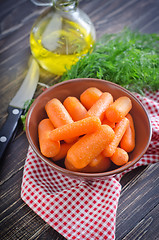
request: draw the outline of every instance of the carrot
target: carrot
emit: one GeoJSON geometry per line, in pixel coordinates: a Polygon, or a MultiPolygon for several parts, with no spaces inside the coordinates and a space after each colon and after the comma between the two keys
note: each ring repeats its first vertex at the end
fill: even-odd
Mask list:
{"type": "MultiPolygon", "coordinates": [[[[103,157],[104,158],[100,158],[100,160],[98,159],[98,163],[94,166],[91,166],[89,163],[85,168],[81,169],[81,172],[95,173],[99,172],[103,172],[109,169],[111,165],[111,160],[109,158],[103,157]]],[[[99,157],[95,158],[97,159],[97,158],[99,157]]]]}
{"type": "Polygon", "coordinates": [[[103,172],[107,170],[111,165],[111,160],[108,158],[103,157],[101,154],[99,155],[100,157],[97,156],[96,160],[98,157],[98,163],[95,164],[97,165],[91,166],[89,163],[86,167],[79,169],[75,167],[69,162],[67,158],[65,160],[65,167],[69,170],[79,172],[83,172],[92,173],[103,172]]]}
{"type": "Polygon", "coordinates": [[[75,97],[68,97],[64,100],[63,104],[66,109],[74,121],[76,121],[80,120],[84,118],[87,112],[86,108],[82,105],[80,101],[75,97]]]}
{"type": "Polygon", "coordinates": [[[109,158],[106,158],[101,152],[97,157],[92,160],[87,166],[94,167],[95,167],[101,164],[101,163],[104,159],[108,160],[106,161],[109,162],[109,158]]]}
{"type": "Polygon", "coordinates": [[[121,166],[127,163],[129,159],[128,153],[123,149],[118,147],[117,147],[114,153],[110,158],[113,163],[119,166],[121,166]]]}
{"type": "Polygon", "coordinates": [[[106,118],[110,121],[113,122],[117,122],[121,121],[122,118],[126,116],[131,109],[132,108],[132,104],[130,98],[129,98],[125,96],[121,97],[120,96],[117,100],[108,107],[105,113],[106,114],[106,118]]]}
{"type": "Polygon", "coordinates": [[[126,118],[123,118],[120,122],[116,124],[115,129],[114,127],[115,136],[112,142],[108,145],[106,147],[103,152],[102,152],[105,157],[111,157],[114,153],[122,138],[128,126],[129,122],[130,121],[126,118]]]}
{"type": "Polygon", "coordinates": [[[67,143],[63,142],[65,143],[60,144],[60,149],[59,153],[52,158],[53,161],[57,161],[62,159],[66,157],[67,153],[67,152],[69,149],[74,143],[67,143]]]}
{"type": "Polygon", "coordinates": [[[88,165],[92,167],[96,166],[96,164],[97,166],[99,162],[104,158],[105,158],[103,154],[101,153],[91,161],[88,165]]]}
{"type": "Polygon", "coordinates": [[[49,118],[54,126],[56,128],[69,123],[72,123],[73,121],[71,117],[63,105],[57,98],[54,98],[48,102],[45,106],[45,109],[49,118]]]}
{"type": "Polygon", "coordinates": [[[38,132],[39,140],[40,150],[42,154],[46,157],[53,157],[59,153],[60,149],[60,142],[58,141],[51,141],[49,137],[49,133],[54,129],[54,127],[49,119],[44,119],[39,123],[38,128],[38,132]]]}
{"type": "Polygon", "coordinates": [[[105,116],[102,122],[102,124],[104,124],[108,125],[112,128],[116,127],[115,126],[115,122],[110,122],[105,116]]]}
{"type": "Polygon", "coordinates": [[[87,110],[91,108],[93,105],[99,98],[102,94],[102,93],[98,88],[94,87],[91,87],[87,89],[80,95],[80,100],[83,105],[87,110]]]}
{"type": "Polygon", "coordinates": [[[86,115],[86,117],[91,116],[95,116],[99,117],[101,121],[104,119],[105,112],[108,107],[112,102],[113,104],[113,98],[111,94],[107,92],[104,92],[88,111],[86,115]]]}
{"type": "Polygon", "coordinates": [[[91,133],[97,130],[101,125],[101,123],[98,117],[89,117],[78,121],[68,124],[62,126],[51,131],[49,136],[52,141],[63,140],[69,136],[69,138],[79,137],[80,136],[89,133],[91,133]]]}
{"type": "Polygon", "coordinates": [[[107,125],[101,125],[99,129],[92,133],[88,134],[87,134],[79,139],[75,144],[74,143],[70,149],[69,149],[66,157],[69,162],[76,168],[80,169],[85,167],[86,166],[96,157],[103,151],[106,145],[107,145],[113,140],[114,136],[115,135],[113,130],[107,125]]]}
{"type": "Polygon", "coordinates": [[[127,152],[131,152],[135,147],[135,131],[133,119],[131,115],[129,114],[128,113],[126,117],[129,121],[129,124],[122,138],[120,143],[120,147],[126,151],[127,152]]]}
{"type": "Polygon", "coordinates": [[[80,172],[82,171],[82,169],[74,167],[74,165],[71,165],[73,164],[69,161],[68,160],[66,156],[64,163],[66,168],[67,169],[71,171],[80,172]]]}
{"type": "MultiPolygon", "coordinates": [[[[45,106],[45,110],[46,110],[48,116],[55,128],[57,128],[64,125],[74,122],[64,106],[63,105],[57,98],[54,98],[48,102],[45,106]]],[[[64,140],[68,143],[75,141],[77,139],[71,139],[69,136],[68,138],[64,140]]]]}

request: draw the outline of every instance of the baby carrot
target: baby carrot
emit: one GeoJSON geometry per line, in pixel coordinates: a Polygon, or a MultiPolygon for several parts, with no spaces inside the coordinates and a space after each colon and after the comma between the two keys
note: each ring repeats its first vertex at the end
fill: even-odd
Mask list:
{"type": "Polygon", "coordinates": [[[91,161],[87,166],[94,167],[101,164],[101,163],[104,159],[108,160],[106,161],[109,162],[109,158],[106,157],[101,153],[91,161]]]}
{"type": "Polygon", "coordinates": [[[57,98],[54,98],[48,102],[45,106],[45,109],[49,118],[54,126],[56,128],[69,123],[72,123],[73,121],[71,117],[63,105],[57,98]]]}
{"type": "Polygon", "coordinates": [[[131,152],[135,147],[135,131],[133,119],[131,115],[129,114],[128,113],[126,117],[129,121],[129,124],[122,138],[120,143],[120,147],[126,151],[127,152],[131,152]]]}
{"type": "Polygon", "coordinates": [[[106,109],[108,108],[111,103],[113,103],[113,98],[111,94],[107,92],[104,92],[88,111],[86,115],[86,117],[91,116],[95,116],[99,117],[101,121],[103,120],[105,113],[106,109]]]}
{"type": "Polygon", "coordinates": [[[121,166],[127,163],[129,158],[128,154],[124,149],[117,147],[114,153],[110,158],[112,162],[118,166],[121,166]]]}
{"type": "Polygon", "coordinates": [[[87,112],[86,108],[82,105],[80,101],[75,97],[68,97],[64,100],[63,104],[66,109],[74,121],[76,121],[80,120],[84,118],[87,112]]]}
{"type": "Polygon", "coordinates": [[[100,172],[104,172],[110,168],[111,164],[111,160],[108,158],[104,157],[99,160],[98,158],[98,163],[96,165],[92,166],[89,164],[85,167],[82,169],[81,168],[81,172],[95,173],[100,172]]]}
{"type": "Polygon", "coordinates": [[[113,140],[114,136],[115,135],[113,130],[107,125],[101,125],[99,129],[92,133],[88,134],[82,137],[74,144],[72,146],[68,151],[67,156],[66,155],[67,161],[68,161],[76,168],[80,169],[85,167],[86,166],[96,157],[104,150],[105,146],[106,146],[113,140]]]}
{"type": "Polygon", "coordinates": [[[68,137],[71,138],[78,137],[85,134],[94,132],[95,131],[100,128],[101,124],[99,118],[94,116],[95,117],[91,117],[85,118],[81,120],[68,124],[67,124],[55,129],[51,132],[50,133],[50,138],[52,141],[63,140],[68,137]]]}
{"type": "Polygon", "coordinates": [[[67,152],[69,149],[74,143],[67,143],[63,142],[65,143],[60,144],[60,149],[59,153],[52,158],[53,161],[57,161],[62,159],[66,157],[67,153],[67,152]]]}
{"type": "Polygon", "coordinates": [[[67,169],[71,171],[80,172],[82,171],[82,169],[74,167],[74,165],[71,165],[73,164],[69,161],[68,160],[66,156],[64,163],[66,168],[67,169]]]}
{"type": "Polygon", "coordinates": [[[65,164],[66,168],[72,171],[81,172],[93,173],[102,172],[106,171],[111,165],[111,160],[109,158],[105,158],[103,155],[102,157],[100,156],[99,158],[97,156],[98,160],[99,161],[95,164],[97,165],[91,166],[89,163],[86,167],[79,169],[75,167],[69,162],[67,158],[65,160],[65,164]]]}
{"type": "Polygon", "coordinates": [[[112,122],[119,122],[122,118],[126,116],[131,109],[132,108],[132,104],[130,98],[129,98],[125,96],[121,97],[119,97],[119,98],[115,100],[115,102],[110,105],[107,109],[105,113],[108,120],[112,122]]]}
{"type": "Polygon", "coordinates": [[[117,123],[114,129],[115,135],[115,136],[111,143],[108,145],[106,147],[102,153],[105,157],[111,157],[114,153],[120,142],[128,126],[129,122],[129,121],[126,117],[121,120],[121,121],[117,123]]]}
{"type": "Polygon", "coordinates": [[[110,122],[105,116],[102,122],[102,124],[104,124],[108,125],[112,128],[116,127],[115,126],[115,122],[110,122]]]}
{"type": "Polygon", "coordinates": [[[49,137],[49,133],[54,129],[54,127],[49,119],[44,119],[39,123],[38,128],[38,132],[39,140],[40,150],[43,155],[50,158],[51,157],[53,157],[59,153],[60,149],[60,142],[58,141],[51,141],[49,137]]]}
{"type": "Polygon", "coordinates": [[[98,88],[94,87],[91,87],[87,89],[80,95],[80,100],[83,105],[87,110],[91,108],[93,104],[97,101],[102,94],[102,93],[98,88]]]}
{"type": "MultiPolygon", "coordinates": [[[[54,98],[48,102],[45,106],[45,109],[49,118],[53,124],[55,128],[57,128],[66,124],[68,124],[74,122],[64,106],[63,105],[57,98],[54,98]]],[[[68,134],[68,138],[64,140],[68,143],[75,141],[75,139],[71,139],[68,134]]]]}
{"type": "Polygon", "coordinates": [[[99,162],[101,162],[102,159],[105,158],[103,154],[101,153],[91,161],[88,165],[92,167],[96,166],[99,162]]]}

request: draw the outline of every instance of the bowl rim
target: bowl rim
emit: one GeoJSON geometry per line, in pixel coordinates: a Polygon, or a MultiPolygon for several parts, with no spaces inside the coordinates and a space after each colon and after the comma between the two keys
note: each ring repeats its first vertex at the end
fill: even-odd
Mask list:
{"type": "Polygon", "coordinates": [[[64,82],[57,83],[52,86],[51,86],[43,92],[35,99],[30,108],[27,115],[26,120],[25,126],[26,130],[26,135],[29,143],[34,152],[38,155],[38,157],[44,161],[44,162],[55,170],[65,175],[70,175],[71,177],[80,178],[91,178],[89,179],[97,178],[97,179],[105,177],[111,177],[124,171],[127,170],[136,163],[137,163],[147,150],[149,146],[151,140],[152,134],[152,128],[149,114],[148,113],[142,102],[138,100],[136,96],[131,92],[125,88],[113,82],[101,79],[91,78],[77,78],[75,79],[71,79],[63,81],[64,82]],[[90,81],[94,81],[94,82],[98,81],[102,83],[109,83],[109,84],[117,87],[122,90],[123,90],[128,94],[138,103],[145,113],[148,121],[149,127],[149,138],[145,147],[138,157],[134,160],[127,163],[127,164],[113,170],[97,173],[89,173],[77,172],[69,170],[59,166],[48,158],[47,158],[41,154],[39,149],[36,148],[32,140],[31,135],[29,129],[29,123],[31,116],[32,113],[39,99],[40,98],[48,92],[57,87],[68,84],[72,82],[78,81],[79,82],[86,81],[84,80],[90,81]]]}

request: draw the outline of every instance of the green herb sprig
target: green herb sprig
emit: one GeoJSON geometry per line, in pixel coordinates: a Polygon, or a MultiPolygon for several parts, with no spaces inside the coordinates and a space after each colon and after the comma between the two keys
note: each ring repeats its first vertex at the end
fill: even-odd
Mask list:
{"type": "Polygon", "coordinates": [[[155,90],[159,89],[159,34],[144,34],[125,28],[122,32],[115,34],[106,34],[94,45],[93,49],[89,52],[83,57],[74,65],[62,76],[60,81],[77,78],[93,78],[104,79],[118,84],[132,91],[138,92],[142,94],[144,89],[155,91],[155,90]]]}
{"type": "Polygon", "coordinates": [[[35,99],[30,99],[32,100],[27,100],[24,104],[24,112],[22,116],[21,114],[21,120],[23,125],[23,129],[25,132],[25,124],[28,111],[30,107],[34,100],[35,99]]]}

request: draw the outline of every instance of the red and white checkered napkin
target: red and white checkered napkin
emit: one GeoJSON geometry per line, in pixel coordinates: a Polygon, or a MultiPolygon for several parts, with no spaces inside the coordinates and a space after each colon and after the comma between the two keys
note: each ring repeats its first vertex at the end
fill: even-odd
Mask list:
{"type": "MultiPolygon", "coordinates": [[[[22,185],[21,196],[28,206],[40,216],[45,221],[52,227],[66,238],[66,239],[93,240],[115,239],[115,228],[116,214],[121,188],[119,181],[122,176],[128,171],[122,174],[118,174],[116,178],[111,178],[102,181],[86,182],[69,178],[69,177],[64,176],[57,172],[40,160],[30,147],[29,148],[25,164],[22,185]]],[[[129,171],[139,166],[157,162],[159,159],[159,101],[159,91],[155,94],[146,92],[146,97],[142,97],[138,94],[135,95],[143,102],[149,113],[151,118],[153,134],[152,135],[152,140],[148,150],[139,162],[134,165],[129,171]]]]}

